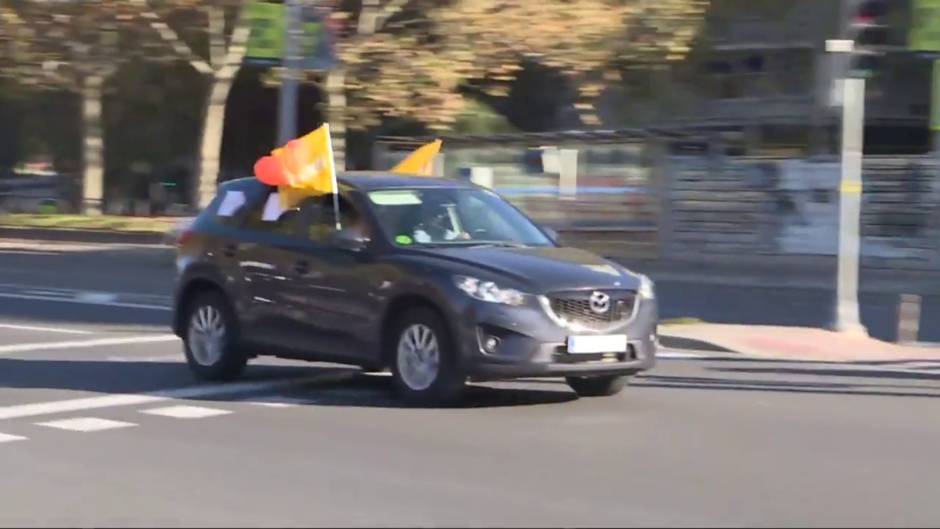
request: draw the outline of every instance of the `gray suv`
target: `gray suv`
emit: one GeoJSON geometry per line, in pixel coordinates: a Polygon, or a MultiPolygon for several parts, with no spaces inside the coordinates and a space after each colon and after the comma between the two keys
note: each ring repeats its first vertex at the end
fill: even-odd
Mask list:
{"type": "Polygon", "coordinates": [[[563,377],[580,396],[614,395],[623,388],[629,376],[654,366],[657,343],[657,305],[651,280],[590,252],[559,246],[552,231],[541,228],[493,191],[459,181],[358,173],[341,175],[337,217],[332,195],[308,198],[288,211],[271,211],[273,189],[252,178],[224,183],[215,199],[179,237],[173,330],[184,340],[187,363],[199,379],[230,380],[240,375],[249,359],[262,354],[299,360],[339,362],[373,370],[391,369],[395,388],[404,399],[417,403],[446,403],[458,400],[467,381],[530,377],[563,377]]]}

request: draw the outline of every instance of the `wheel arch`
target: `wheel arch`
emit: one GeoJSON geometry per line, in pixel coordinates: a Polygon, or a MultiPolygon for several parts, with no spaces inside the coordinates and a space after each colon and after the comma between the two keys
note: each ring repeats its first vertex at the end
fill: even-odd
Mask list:
{"type": "MultiPolygon", "coordinates": [[[[212,291],[217,292],[227,300],[229,299],[223,288],[217,282],[205,277],[194,277],[188,281],[180,291],[175,304],[173,322],[173,330],[176,335],[181,336],[184,331],[187,308],[193,299],[199,294],[212,291]]],[[[231,306],[231,300],[227,301],[231,306]]]]}
{"type": "Polygon", "coordinates": [[[434,301],[431,297],[424,294],[412,293],[398,295],[392,299],[386,307],[381,321],[379,341],[380,355],[380,361],[383,366],[389,366],[392,360],[392,349],[389,345],[394,338],[393,334],[397,320],[408,310],[418,307],[426,308],[436,313],[442,320],[454,346],[458,346],[456,330],[453,320],[438,302],[434,301]]]}

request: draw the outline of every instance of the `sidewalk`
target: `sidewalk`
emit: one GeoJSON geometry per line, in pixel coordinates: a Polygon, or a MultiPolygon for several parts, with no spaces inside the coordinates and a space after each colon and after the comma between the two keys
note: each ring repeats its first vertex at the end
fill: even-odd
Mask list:
{"type": "Polygon", "coordinates": [[[885,342],[863,336],[832,332],[825,329],[798,327],[755,326],[699,323],[691,324],[663,325],[659,328],[663,345],[667,347],[713,352],[731,352],[753,357],[771,359],[834,362],[930,360],[940,361],[940,344],[902,345],[885,342]]]}

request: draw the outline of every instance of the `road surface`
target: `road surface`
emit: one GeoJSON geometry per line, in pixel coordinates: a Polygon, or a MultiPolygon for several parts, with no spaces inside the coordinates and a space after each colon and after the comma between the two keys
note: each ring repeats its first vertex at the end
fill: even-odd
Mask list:
{"type": "Polygon", "coordinates": [[[855,366],[754,361],[731,355],[698,357],[669,352],[656,369],[637,378],[623,394],[612,398],[579,399],[560,382],[540,380],[474,386],[466,406],[455,409],[409,409],[388,398],[386,375],[364,375],[340,366],[265,360],[254,363],[242,381],[230,385],[196,384],[185,370],[177,338],[167,335],[164,293],[132,278],[154,271],[127,272],[133,261],[113,260],[110,273],[104,264],[54,253],[0,260],[0,459],[0,526],[321,526],[698,526],[705,525],[768,526],[791,525],[919,526],[940,524],[935,458],[940,441],[940,366],[908,365],[855,366]],[[109,274],[120,287],[103,294],[109,274]]]}

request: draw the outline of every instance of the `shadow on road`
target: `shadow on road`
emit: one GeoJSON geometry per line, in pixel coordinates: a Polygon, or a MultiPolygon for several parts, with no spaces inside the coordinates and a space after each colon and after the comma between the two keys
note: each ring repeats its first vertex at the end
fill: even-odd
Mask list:
{"type": "MultiPolygon", "coordinates": [[[[167,391],[196,385],[183,363],[140,361],[84,361],[0,358],[0,406],[4,389],[45,389],[90,392],[101,394],[136,394],[167,391]]],[[[286,386],[279,389],[261,388],[256,391],[186,398],[190,400],[215,401],[246,401],[263,397],[266,402],[288,402],[294,404],[316,406],[399,408],[407,406],[392,396],[391,377],[379,374],[364,374],[356,368],[311,366],[276,366],[254,365],[237,382],[277,383],[291,379],[310,378],[311,382],[286,386]]],[[[527,406],[558,403],[576,400],[577,396],[563,385],[558,385],[557,389],[537,389],[521,387],[495,387],[470,385],[465,400],[458,407],[465,408],[527,406]]]]}
{"type": "MultiPolygon", "coordinates": [[[[840,369],[819,367],[805,368],[783,367],[764,368],[752,367],[736,367],[713,369],[711,370],[732,373],[764,374],[781,375],[804,375],[836,377],[891,379],[926,380],[940,381],[940,375],[934,373],[906,371],[882,371],[870,369],[854,368],[848,366],[840,369]]],[[[936,389],[940,389],[939,383],[936,389]]]]}
{"type": "MultiPolygon", "coordinates": [[[[719,371],[739,373],[760,373],[781,375],[786,374],[808,376],[831,375],[857,378],[870,377],[878,381],[828,381],[824,382],[774,379],[659,375],[641,375],[634,379],[633,386],[652,388],[739,391],[746,392],[776,392],[810,394],[935,398],[940,398],[940,384],[924,386],[918,385],[884,383],[885,379],[911,380],[907,373],[884,373],[868,371],[850,371],[809,369],[742,368],[738,369],[711,369],[711,371],[719,371]]],[[[917,380],[925,379],[938,380],[937,376],[912,374],[917,380]]]]}

